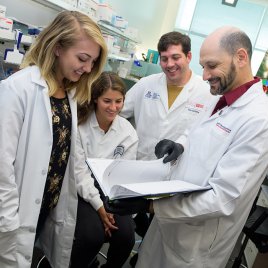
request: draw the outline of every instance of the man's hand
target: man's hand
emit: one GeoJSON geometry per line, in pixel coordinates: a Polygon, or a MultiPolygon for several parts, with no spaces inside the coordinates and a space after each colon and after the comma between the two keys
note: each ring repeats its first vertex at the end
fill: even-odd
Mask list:
{"type": "Polygon", "coordinates": [[[123,215],[128,215],[135,214],[139,212],[149,212],[150,205],[151,201],[141,197],[128,198],[111,201],[109,201],[107,196],[107,198],[104,203],[104,204],[106,211],[114,214],[123,215]]]}
{"type": "Polygon", "coordinates": [[[178,157],[183,153],[184,149],[184,147],[180,144],[167,139],[164,139],[157,143],[157,144],[155,147],[155,154],[158,159],[164,157],[165,154],[169,154],[163,159],[163,163],[171,162],[172,161],[177,160],[178,157]]]}

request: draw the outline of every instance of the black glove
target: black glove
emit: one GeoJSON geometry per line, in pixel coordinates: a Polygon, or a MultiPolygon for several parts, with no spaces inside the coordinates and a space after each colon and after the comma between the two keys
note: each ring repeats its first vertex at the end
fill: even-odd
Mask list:
{"type": "Polygon", "coordinates": [[[163,163],[171,162],[171,161],[175,160],[183,153],[184,149],[184,147],[180,144],[167,139],[164,139],[157,143],[157,144],[155,147],[155,154],[157,158],[161,158],[164,157],[165,154],[169,154],[163,159],[163,163]]]}
{"type": "Polygon", "coordinates": [[[141,197],[127,198],[114,200],[110,202],[107,196],[104,202],[104,206],[106,211],[113,214],[124,215],[128,215],[135,214],[139,212],[149,212],[149,208],[150,204],[151,201],[141,197]]]}

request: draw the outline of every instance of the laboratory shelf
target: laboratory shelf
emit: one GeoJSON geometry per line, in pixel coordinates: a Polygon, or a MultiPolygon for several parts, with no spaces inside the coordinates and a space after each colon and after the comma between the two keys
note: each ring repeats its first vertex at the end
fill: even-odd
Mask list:
{"type": "Polygon", "coordinates": [[[102,31],[109,34],[118,36],[126,40],[127,41],[131,41],[135,43],[140,43],[140,41],[128,36],[124,34],[123,30],[119,29],[121,28],[114,27],[114,26],[107,23],[103,21],[99,21],[97,22],[102,31]]]}
{"type": "MultiPolygon", "coordinates": [[[[123,30],[112,25],[104,21],[97,21],[96,23],[98,24],[102,32],[102,33],[106,33],[116,37],[118,37],[125,42],[124,47],[129,42],[134,44],[141,43],[140,41],[133,38],[125,34],[123,30]]],[[[32,0],[32,1],[40,4],[41,5],[57,11],[68,10],[74,10],[79,11],[89,16],[89,15],[82,11],[77,8],[77,7],[70,4],[62,0],[32,0]]],[[[0,41],[14,41],[15,39],[15,33],[10,31],[0,30],[0,41]]],[[[108,58],[112,60],[124,61],[128,61],[132,58],[129,56],[130,57],[124,55],[109,53],[108,58]]],[[[23,35],[22,38],[21,43],[25,45],[31,45],[34,39],[34,37],[26,35],[23,35]]],[[[91,19],[96,20],[96,17],[91,19]]]]}
{"type": "Polygon", "coordinates": [[[115,60],[124,61],[128,61],[132,58],[128,57],[115,54],[108,54],[108,59],[115,60]]]}
{"type": "MultiPolygon", "coordinates": [[[[3,41],[14,41],[15,39],[15,32],[13,32],[5,30],[0,30],[0,40],[3,41]]],[[[22,35],[22,38],[21,43],[25,45],[31,45],[31,44],[33,41],[33,37],[31,36],[26,35],[22,35]]]]}
{"type": "Polygon", "coordinates": [[[57,11],[68,10],[78,10],[77,8],[71,5],[64,1],[60,0],[31,0],[38,3],[39,3],[44,6],[48,7],[57,11]]]}
{"type": "MultiPolygon", "coordinates": [[[[69,4],[64,1],[60,0],[32,0],[35,2],[42,4],[42,5],[58,11],[67,10],[75,10],[83,13],[87,15],[88,15],[76,7],[69,4]]],[[[140,41],[128,36],[124,34],[123,30],[103,21],[98,21],[97,23],[100,27],[103,32],[119,36],[128,41],[131,41],[135,43],[140,43],[140,41]]]]}

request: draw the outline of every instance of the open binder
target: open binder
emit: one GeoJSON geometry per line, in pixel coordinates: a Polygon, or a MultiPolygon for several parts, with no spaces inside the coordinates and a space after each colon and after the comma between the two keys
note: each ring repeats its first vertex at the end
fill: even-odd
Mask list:
{"type": "Polygon", "coordinates": [[[86,162],[99,184],[104,194],[112,200],[114,199],[118,199],[143,196],[150,198],[160,197],[180,193],[185,193],[189,192],[207,190],[212,187],[209,185],[204,187],[180,180],[170,180],[171,168],[170,163],[164,164],[162,159],[148,161],[138,160],[112,159],[88,158],[86,162]]]}

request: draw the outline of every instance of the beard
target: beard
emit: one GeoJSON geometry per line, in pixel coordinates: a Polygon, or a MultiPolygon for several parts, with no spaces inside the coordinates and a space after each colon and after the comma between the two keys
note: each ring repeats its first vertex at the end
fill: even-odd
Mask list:
{"type": "Polygon", "coordinates": [[[210,82],[208,83],[217,81],[219,82],[219,86],[215,85],[215,86],[212,85],[210,89],[211,94],[214,95],[222,95],[231,89],[230,87],[235,79],[236,75],[236,68],[233,62],[232,62],[230,66],[230,69],[226,77],[213,77],[207,81],[210,82]]]}

